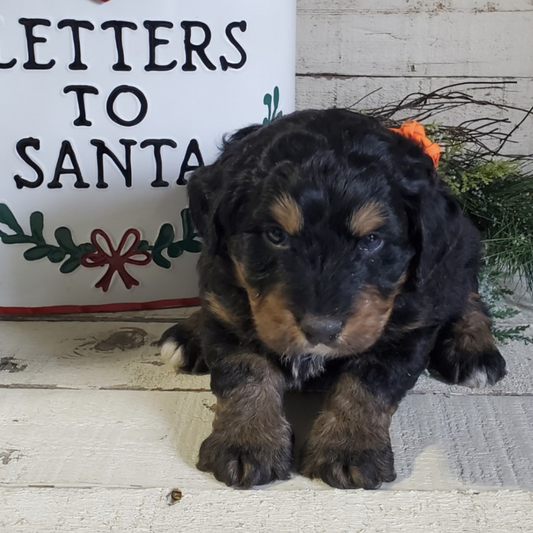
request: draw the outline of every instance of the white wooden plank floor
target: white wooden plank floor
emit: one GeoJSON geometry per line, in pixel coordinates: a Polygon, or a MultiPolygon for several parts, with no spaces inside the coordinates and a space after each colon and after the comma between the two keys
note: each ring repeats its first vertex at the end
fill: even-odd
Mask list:
{"type": "MultiPolygon", "coordinates": [[[[189,312],[170,310],[144,313],[0,321],[0,533],[113,532],[337,532],[430,533],[434,532],[533,533],[533,350],[517,342],[503,348],[509,367],[509,376],[492,390],[480,391],[451,387],[424,376],[404,402],[393,420],[392,435],[399,478],[379,491],[339,491],[295,475],[290,481],[246,492],[230,490],[194,467],[199,444],[209,432],[214,401],[207,377],[175,376],[163,365],[152,343],[176,316],[189,312]]],[[[317,395],[287,397],[287,410],[300,443],[321,401],[317,395]]],[[[513,323],[533,324],[533,312],[527,303],[513,323]]]]}

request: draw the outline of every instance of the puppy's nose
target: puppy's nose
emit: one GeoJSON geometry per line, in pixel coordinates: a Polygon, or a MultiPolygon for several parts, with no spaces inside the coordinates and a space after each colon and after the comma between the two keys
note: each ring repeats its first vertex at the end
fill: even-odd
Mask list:
{"type": "Polygon", "coordinates": [[[314,345],[321,344],[328,344],[335,340],[342,330],[343,326],[342,321],[337,319],[313,316],[304,316],[300,326],[309,342],[314,345]]]}

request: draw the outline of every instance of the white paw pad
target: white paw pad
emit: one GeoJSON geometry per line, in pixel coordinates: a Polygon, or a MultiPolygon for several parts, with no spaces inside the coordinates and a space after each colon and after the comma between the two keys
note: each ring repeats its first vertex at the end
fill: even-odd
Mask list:
{"type": "Polygon", "coordinates": [[[485,388],[488,384],[488,378],[486,370],[482,368],[474,370],[471,376],[464,380],[461,384],[462,385],[472,388],[479,388],[477,389],[485,388]]]}
{"type": "Polygon", "coordinates": [[[164,363],[169,364],[176,372],[180,368],[184,361],[183,352],[183,346],[179,345],[173,340],[168,339],[161,347],[161,357],[164,363]]]}

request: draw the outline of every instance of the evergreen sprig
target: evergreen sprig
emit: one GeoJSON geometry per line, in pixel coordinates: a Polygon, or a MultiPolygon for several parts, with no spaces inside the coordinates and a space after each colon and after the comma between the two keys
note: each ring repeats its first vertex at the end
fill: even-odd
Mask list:
{"type": "MultiPolygon", "coordinates": [[[[428,136],[444,148],[438,171],[461,202],[464,211],[481,233],[484,245],[484,264],[483,273],[485,297],[495,318],[508,318],[516,313],[503,303],[502,280],[518,277],[533,295],[533,158],[533,154],[509,154],[508,146],[514,142],[513,136],[522,124],[532,116],[533,108],[529,110],[493,102],[476,96],[476,91],[501,88],[517,82],[466,82],[449,85],[427,93],[418,92],[408,95],[402,100],[365,111],[389,127],[397,127],[407,119],[424,122],[428,136]],[[457,125],[447,125],[442,118],[447,112],[474,108],[495,111],[522,112],[522,118],[516,125],[506,118],[484,117],[465,120],[457,125]]],[[[494,334],[501,341],[512,339],[533,342],[525,333],[527,326],[497,327],[494,334]]]]}

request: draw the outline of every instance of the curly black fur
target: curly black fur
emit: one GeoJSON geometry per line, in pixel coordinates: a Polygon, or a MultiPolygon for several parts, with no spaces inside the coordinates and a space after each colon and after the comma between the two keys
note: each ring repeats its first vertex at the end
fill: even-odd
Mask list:
{"type": "Polygon", "coordinates": [[[505,363],[493,341],[486,311],[477,294],[480,251],[480,238],[433,167],[433,162],[416,143],[379,125],[373,118],[342,110],[295,112],[268,125],[245,128],[226,141],[218,161],[193,173],[188,186],[192,219],[205,244],[199,263],[202,316],[197,327],[171,329],[162,340],[168,352],[180,348],[187,369],[208,366],[218,403],[213,435],[201,451],[200,466],[228,484],[245,487],[287,477],[290,467],[290,442],[281,402],[287,388],[300,388],[316,378],[330,385],[330,396],[306,447],[302,471],[336,486],[372,488],[395,478],[387,428],[396,406],[426,368],[434,369],[451,382],[480,386],[495,383],[505,375],[505,363]],[[351,386],[342,385],[347,375],[351,386]],[[187,343],[195,349],[187,354],[187,343]]]}

